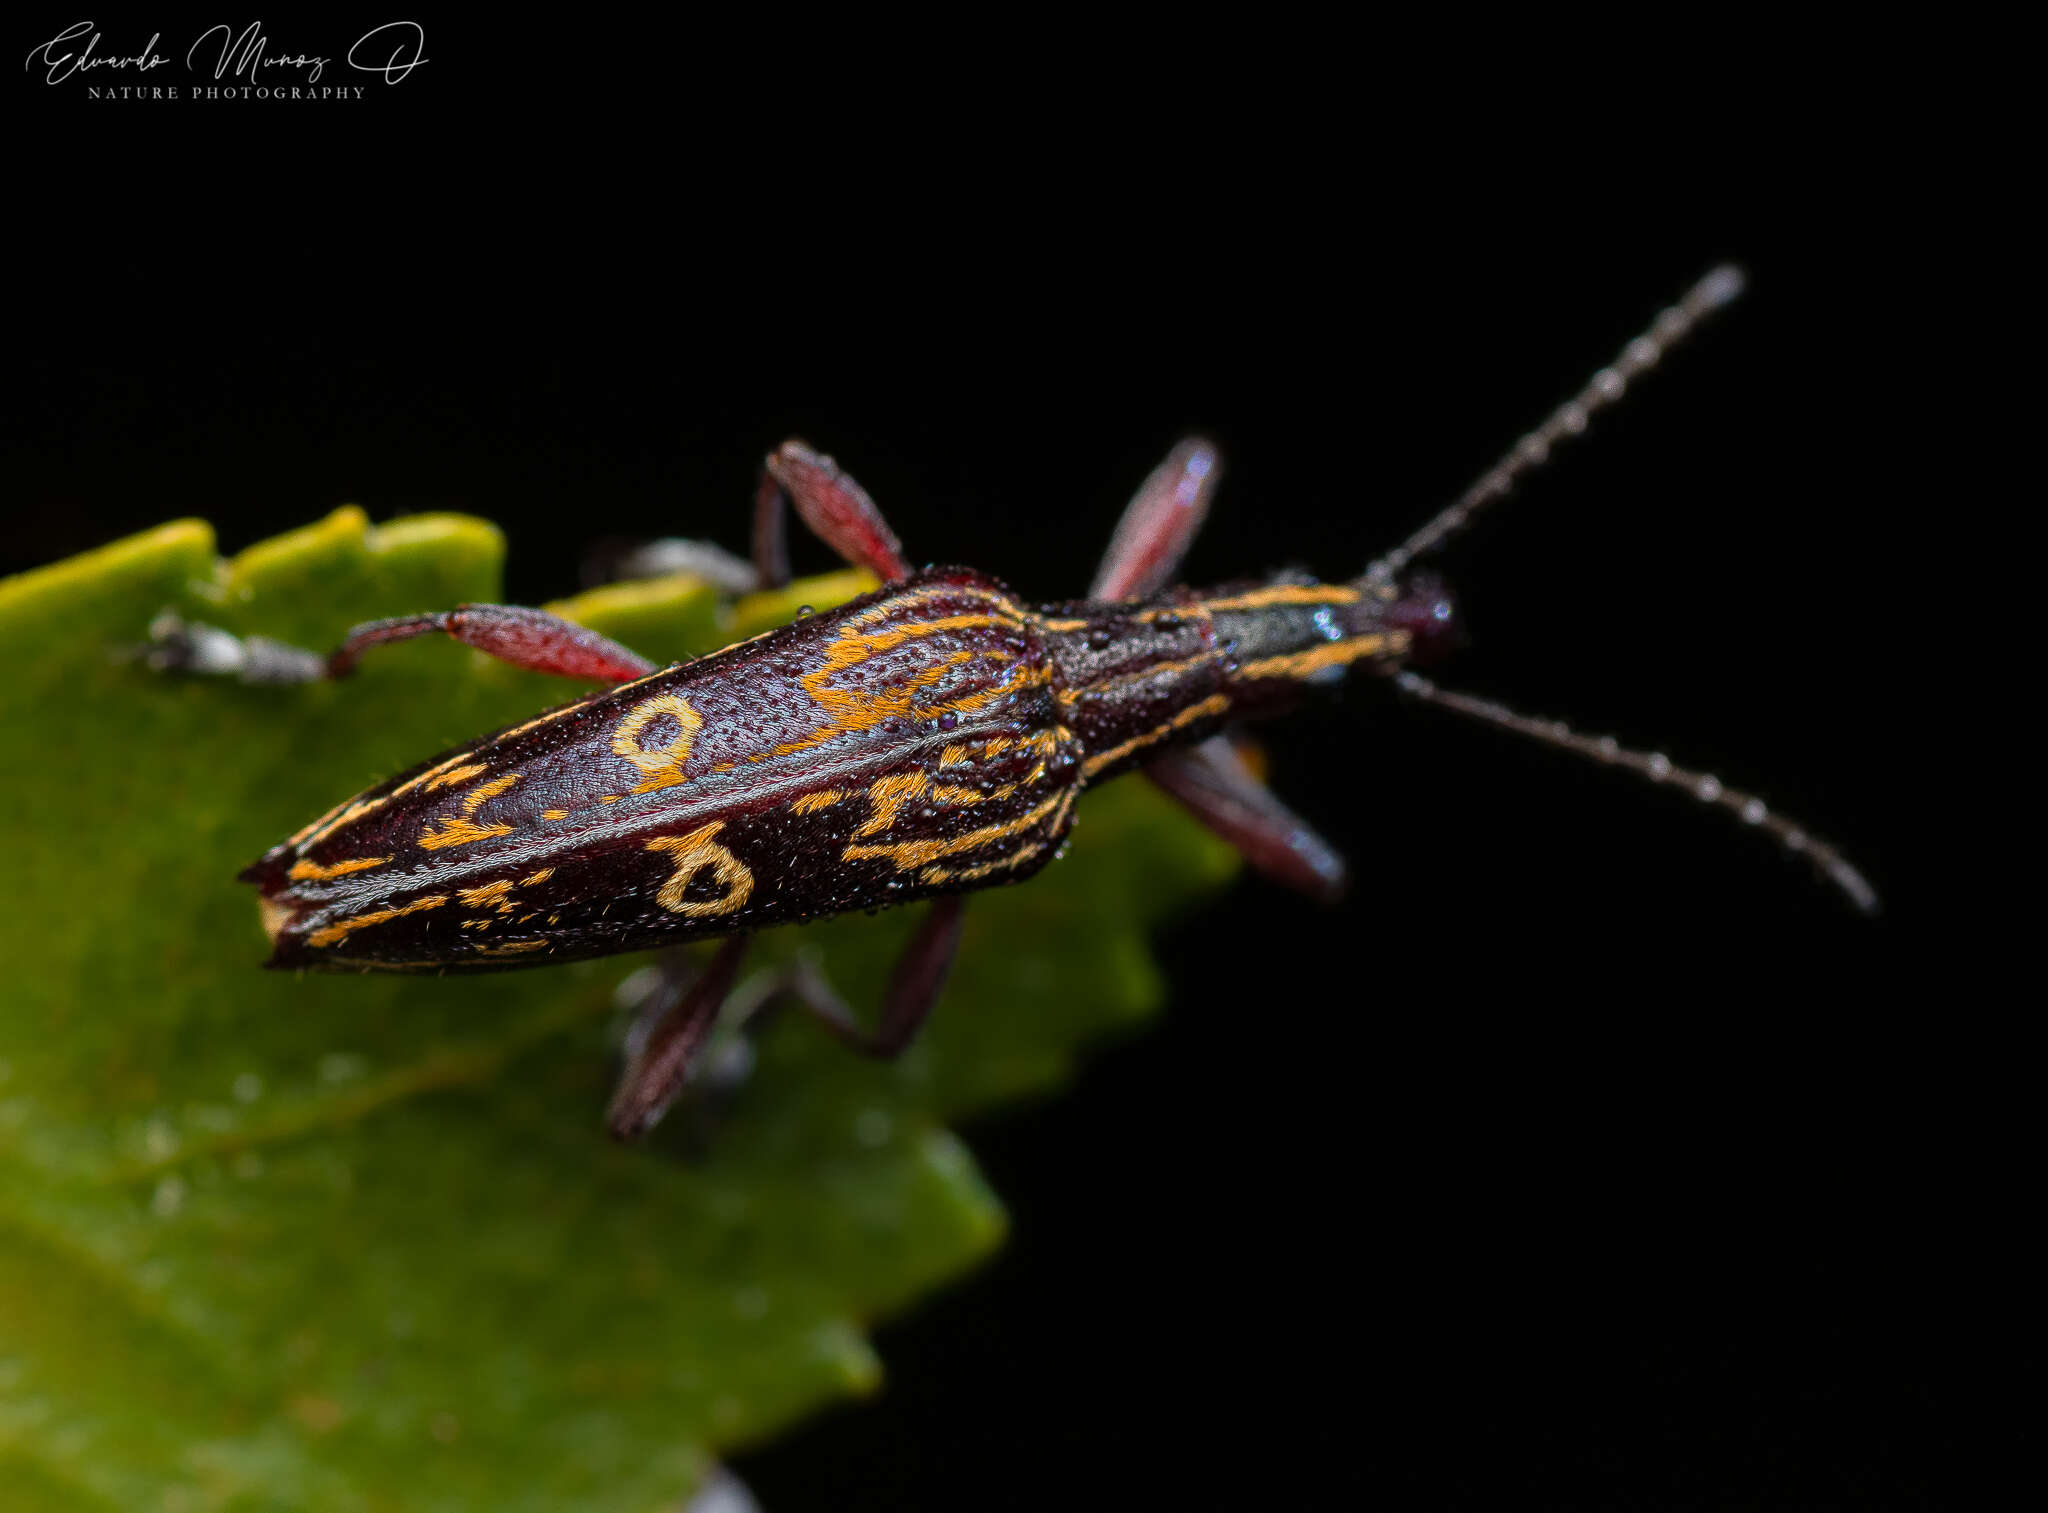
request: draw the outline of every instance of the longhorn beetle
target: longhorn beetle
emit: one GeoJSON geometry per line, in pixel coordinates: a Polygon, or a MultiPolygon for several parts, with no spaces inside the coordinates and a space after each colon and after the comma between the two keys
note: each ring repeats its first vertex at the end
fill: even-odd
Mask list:
{"type": "Polygon", "coordinates": [[[598,634],[535,609],[481,604],[360,624],[329,657],[164,617],[155,629],[157,665],[279,683],[342,676],[378,644],[440,632],[518,666],[612,686],[432,759],[345,802],[280,843],[240,875],[256,886],[273,967],[436,972],[524,967],[723,937],[711,964],[684,989],[655,996],[635,1033],[608,1123],[621,1139],[647,1131],[676,1097],[731,987],[753,930],[854,910],[933,900],[894,972],[872,1032],[807,968],[785,985],[853,1047],[882,1056],[902,1049],[933,1006],[956,948],[965,893],[1029,878],[1059,852],[1085,788],[1140,769],[1273,879],[1327,901],[1344,889],[1345,863],[1249,772],[1223,731],[1294,708],[1308,694],[1362,671],[1407,695],[1687,790],[1810,859],[1861,910],[1877,908],[1872,888],[1829,844],[1711,776],[1439,687],[1409,666],[1443,650],[1457,622],[1449,592],[1410,563],[1435,551],[1743,287],[1737,269],[1714,269],[1454,503],[1355,579],[1333,584],[1285,573],[1200,591],[1166,586],[1204,516],[1219,473],[1212,447],[1184,440],[1137,490],[1085,600],[1032,607],[987,574],[961,567],[913,569],[873,501],[833,460],[792,439],[768,456],[752,519],[754,568],[762,585],[786,583],[785,503],[842,556],[884,580],[878,591],[692,661],[662,668],[598,634]]]}

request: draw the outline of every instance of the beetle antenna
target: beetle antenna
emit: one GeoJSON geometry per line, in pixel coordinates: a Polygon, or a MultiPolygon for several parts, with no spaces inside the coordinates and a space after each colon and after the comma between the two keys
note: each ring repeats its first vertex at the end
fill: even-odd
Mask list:
{"type": "Polygon", "coordinates": [[[1806,857],[1867,916],[1879,912],[1879,898],[1864,876],[1831,845],[1788,818],[1772,812],[1761,798],[1725,786],[1714,776],[1680,767],[1659,752],[1644,753],[1623,747],[1612,737],[1591,737],[1578,733],[1561,721],[1543,721],[1520,714],[1496,702],[1438,688],[1433,682],[1409,670],[1393,673],[1394,684],[1410,696],[1608,765],[1628,769],[1654,783],[1675,785],[1771,835],[1786,851],[1806,857]]]}
{"type": "Polygon", "coordinates": [[[1546,462],[1557,443],[1583,433],[1593,415],[1619,401],[1630,381],[1651,369],[1707,316],[1736,298],[1745,288],[1745,274],[1732,264],[1721,264],[1710,271],[1674,304],[1660,313],[1648,329],[1627,344],[1611,365],[1600,369],[1577,395],[1562,405],[1450,505],[1392,551],[1370,565],[1364,579],[1378,583],[1390,582],[1414,559],[1434,551],[1466,527],[1479,511],[1509,495],[1521,478],[1546,462]]]}

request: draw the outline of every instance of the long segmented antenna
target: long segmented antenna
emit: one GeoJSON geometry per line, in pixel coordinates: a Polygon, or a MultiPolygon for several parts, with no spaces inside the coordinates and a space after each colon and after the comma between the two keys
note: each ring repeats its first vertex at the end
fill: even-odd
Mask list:
{"type": "Polygon", "coordinates": [[[1806,857],[1866,915],[1876,915],[1880,907],[1877,894],[1862,874],[1828,843],[1772,810],[1759,797],[1726,787],[1712,775],[1680,767],[1659,752],[1644,753],[1623,747],[1612,737],[1588,737],[1559,721],[1544,721],[1525,716],[1495,702],[1442,689],[1418,674],[1404,670],[1392,674],[1395,685],[1408,695],[1553,746],[1569,750],[1603,764],[1628,769],[1655,783],[1676,785],[1691,792],[1697,799],[1732,813],[1744,823],[1769,833],[1789,852],[1806,857]]]}
{"type": "Polygon", "coordinates": [[[1575,397],[1563,404],[1454,502],[1393,550],[1369,566],[1364,578],[1375,583],[1389,582],[1416,558],[1436,550],[1449,538],[1464,529],[1481,509],[1507,496],[1522,477],[1547,461],[1555,444],[1584,432],[1592,416],[1621,399],[1630,380],[1648,371],[1708,315],[1738,297],[1746,285],[1741,270],[1725,263],[1712,269],[1672,306],[1660,313],[1649,329],[1626,345],[1611,366],[1601,368],[1575,397]]]}

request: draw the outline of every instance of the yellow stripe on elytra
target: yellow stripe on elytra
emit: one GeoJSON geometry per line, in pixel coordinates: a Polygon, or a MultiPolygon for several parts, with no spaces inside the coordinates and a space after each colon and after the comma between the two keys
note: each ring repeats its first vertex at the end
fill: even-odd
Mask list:
{"type": "Polygon", "coordinates": [[[413,900],[403,906],[383,909],[346,919],[311,933],[307,938],[307,943],[314,948],[323,948],[337,943],[353,931],[416,913],[441,907],[449,901],[447,895],[433,895],[413,900]]]}
{"type": "Polygon", "coordinates": [[[894,596],[847,619],[826,647],[820,664],[801,676],[799,682],[830,718],[809,736],[781,744],[749,761],[765,760],[811,749],[844,734],[870,729],[892,718],[932,719],[946,713],[968,714],[1018,689],[1051,681],[1051,669],[1018,668],[993,688],[964,698],[921,707],[914,702],[918,691],[943,678],[950,669],[975,660],[1010,661],[1014,653],[996,648],[955,651],[903,682],[877,691],[833,687],[833,678],[878,656],[920,638],[949,631],[987,627],[1022,633],[1032,621],[1028,613],[1005,595],[959,586],[936,585],[894,596]],[[929,603],[949,600],[985,604],[989,612],[952,614],[879,629],[868,629],[929,603]]]}
{"type": "Polygon", "coordinates": [[[1322,644],[1308,650],[1264,659],[1244,664],[1236,674],[1240,679],[1302,678],[1330,668],[1345,666],[1362,658],[1379,654],[1391,647],[1397,638],[1386,633],[1375,633],[1322,644]]]}
{"type": "Polygon", "coordinates": [[[1042,852],[1047,843],[1038,842],[1022,847],[1004,858],[958,870],[939,867],[926,867],[919,875],[919,880],[927,884],[936,884],[948,881],[970,882],[998,871],[1014,869],[1042,852]]]}
{"type": "Polygon", "coordinates": [[[300,860],[289,870],[288,877],[295,881],[324,881],[382,866],[394,859],[390,856],[371,858],[355,858],[324,866],[309,860],[300,860]]]}
{"type": "Polygon", "coordinates": [[[443,787],[460,783],[487,772],[489,768],[488,764],[476,763],[457,768],[451,771],[441,773],[425,784],[423,791],[431,792],[443,787]]]}
{"type": "Polygon", "coordinates": [[[799,814],[809,814],[833,806],[848,797],[847,790],[823,790],[802,794],[792,802],[792,809],[799,814]]]}
{"type": "Polygon", "coordinates": [[[1173,732],[1211,715],[1220,715],[1229,709],[1229,700],[1220,693],[1181,710],[1169,720],[1151,731],[1132,737],[1116,746],[1086,758],[1081,766],[1084,780],[1094,776],[1103,769],[1136,751],[1160,741],[1173,732]]]}
{"type": "Polygon", "coordinates": [[[903,806],[925,792],[929,786],[929,780],[921,770],[883,778],[869,787],[868,796],[874,806],[869,817],[853,834],[861,836],[875,834],[890,829],[903,806]]]}
{"type": "Polygon", "coordinates": [[[529,940],[525,941],[507,942],[496,946],[481,944],[476,945],[476,952],[485,955],[508,955],[544,949],[551,943],[546,940],[529,940]]]}
{"type": "Polygon", "coordinates": [[[320,843],[337,830],[381,808],[389,799],[381,798],[367,801],[360,800],[350,803],[337,815],[298,843],[298,849],[302,852],[320,843]]]}
{"type": "Polygon", "coordinates": [[[458,890],[457,896],[464,905],[472,908],[501,902],[513,889],[515,885],[510,879],[502,879],[473,888],[458,890]]]}
{"type": "Polygon", "coordinates": [[[520,778],[520,774],[513,773],[480,786],[463,796],[461,807],[465,814],[473,816],[484,803],[513,786],[520,778]]]}
{"type": "Polygon", "coordinates": [[[419,844],[425,849],[434,850],[472,843],[512,833],[512,827],[504,823],[478,824],[462,817],[446,816],[440,819],[442,828],[436,831],[431,825],[423,831],[419,844]]]}
{"type": "Polygon", "coordinates": [[[899,870],[915,870],[947,856],[978,849],[994,842],[1029,830],[1064,803],[1072,803],[1073,789],[1055,794],[1016,819],[965,833],[951,838],[902,842],[885,845],[849,845],[842,853],[843,862],[870,858],[886,858],[894,862],[899,870]]]}
{"type": "Polygon", "coordinates": [[[1020,622],[1031,617],[1016,601],[993,591],[961,585],[931,585],[920,589],[893,596],[848,619],[845,623],[848,627],[872,624],[925,603],[946,599],[961,599],[990,605],[1006,617],[1020,622]]]}
{"type": "Polygon", "coordinates": [[[472,818],[483,805],[518,782],[521,774],[513,773],[481,785],[462,798],[463,814],[438,816],[439,830],[435,829],[432,821],[423,829],[419,843],[423,849],[434,850],[471,843],[512,833],[513,826],[502,823],[480,823],[472,818]]]}
{"type": "MultiPolygon", "coordinates": [[[[493,744],[507,741],[541,727],[579,713],[585,708],[585,701],[549,711],[520,725],[506,730],[492,738],[493,744]]],[[[605,692],[615,693],[635,686],[668,670],[664,668],[632,683],[618,686],[605,692]]]]}
{"type": "Polygon", "coordinates": [[[351,806],[353,800],[344,800],[304,826],[287,839],[286,846],[302,848],[316,832],[322,833],[334,823],[338,823],[343,811],[351,806]]]}
{"type": "Polygon", "coordinates": [[[389,797],[394,799],[429,781],[466,760],[473,754],[468,751],[462,751],[454,754],[422,772],[393,790],[389,797]]]}

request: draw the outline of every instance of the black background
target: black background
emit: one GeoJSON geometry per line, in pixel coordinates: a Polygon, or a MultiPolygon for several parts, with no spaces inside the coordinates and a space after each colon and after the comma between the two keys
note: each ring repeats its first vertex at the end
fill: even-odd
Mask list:
{"type": "MultiPolygon", "coordinates": [[[[1630,36],[1604,84],[1491,39],[1156,35],[1131,43],[1022,20],[1002,34],[674,30],[654,35],[594,17],[585,31],[428,19],[428,65],[357,103],[99,102],[22,77],[13,372],[0,569],[17,570],[183,513],[212,518],[228,551],[353,500],[373,515],[468,509],[507,527],[510,598],[566,594],[598,538],[707,533],[738,549],[759,455],[791,433],[834,451],[882,503],[914,558],[984,565],[1033,598],[1078,593],[1137,479],[1190,429],[1223,445],[1229,473],[1186,574],[1194,582],[1292,563],[1347,577],[1451,497],[1716,259],[1742,261],[1754,290],[1444,559],[1472,640],[1439,680],[1670,752],[1807,820],[1868,869],[1888,911],[1865,922],[1796,862],[1692,802],[1364,688],[1266,735],[1275,784],[1354,861],[1352,900],[1325,913],[1250,879],[1159,942],[1173,994],[1158,1028],[1090,1059],[1070,1094],[968,1131],[1015,1227],[991,1268],[879,1333],[888,1388],[737,1462],[768,1509],[1382,1504],[1405,1508],[1944,1507],[1987,1424],[1967,1395],[2009,1346],[1985,1204],[1987,1044],[1918,742],[1931,644],[1919,538],[1941,522],[1910,481],[1919,193],[1886,101],[1793,90],[1749,61],[1712,59],[1680,83],[1658,39],[1630,36]],[[1475,56],[1537,81],[1505,94],[1467,71],[1475,56]]],[[[204,29],[169,13],[101,23],[113,52],[204,29]]],[[[343,51],[353,20],[267,27],[281,50],[343,51]]]]}

